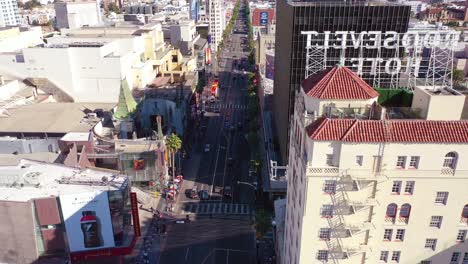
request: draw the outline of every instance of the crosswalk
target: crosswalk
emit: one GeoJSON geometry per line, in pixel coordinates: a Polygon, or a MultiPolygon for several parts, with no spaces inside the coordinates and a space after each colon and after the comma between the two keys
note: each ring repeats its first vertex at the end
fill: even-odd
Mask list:
{"type": "Polygon", "coordinates": [[[185,203],[182,209],[186,215],[191,213],[199,215],[218,214],[239,215],[249,215],[253,212],[250,206],[246,204],[242,204],[220,203],[185,203]]]}
{"type": "Polygon", "coordinates": [[[213,106],[216,108],[221,109],[219,108],[228,109],[247,109],[247,106],[246,105],[232,104],[214,104],[213,106]]]}

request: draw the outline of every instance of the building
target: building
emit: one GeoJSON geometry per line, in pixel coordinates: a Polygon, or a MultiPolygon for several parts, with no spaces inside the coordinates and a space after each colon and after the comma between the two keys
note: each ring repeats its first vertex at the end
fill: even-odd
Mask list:
{"type": "Polygon", "coordinates": [[[71,2],[67,1],[65,2],[56,2],[54,5],[56,16],[56,27],[60,29],[63,28],[68,28],[72,29],[76,28],[80,28],[83,26],[93,26],[101,24],[101,12],[99,4],[99,1],[76,1],[71,2]]]}
{"type": "Polygon", "coordinates": [[[216,52],[218,46],[222,40],[222,34],[224,30],[226,25],[226,21],[223,2],[220,0],[207,0],[208,4],[208,11],[209,21],[208,19],[209,27],[209,34],[211,37],[211,43],[209,39],[208,41],[211,45],[211,49],[216,52]]]}
{"type": "Polygon", "coordinates": [[[156,52],[165,47],[161,37],[158,43],[158,35],[153,28],[136,28],[125,29],[113,28],[101,28],[94,29],[88,28],[66,31],[61,35],[46,39],[48,44],[34,47],[28,47],[13,53],[0,53],[0,73],[12,79],[24,79],[28,78],[41,79],[45,85],[61,90],[74,102],[100,102],[117,103],[121,82],[125,79],[131,88],[141,88],[152,82],[157,73],[153,68],[155,61],[156,52]],[[63,63],[56,64],[57,60],[63,63]]]}
{"type": "Polygon", "coordinates": [[[37,26],[35,27],[10,27],[0,28],[0,52],[11,52],[20,50],[24,48],[33,47],[39,45],[44,44],[42,30],[41,32],[41,27],[37,26]]]}
{"type": "Polygon", "coordinates": [[[98,255],[105,256],[108,262],[112,258],[115,264],[119,261],[117,256],[130,253],[135,243],[139,230],[134,230],[140,225],[131,225],[134,220],[138,221],[138,212],[132,214],[130,198],[130,184],[126,176],[114,171],[98,169],[79,169],[58,164],[53,164],[23,159],[18,164],[7,166],[0,166],[0,194],[0,227],[2,235],[0,261],[8,263],[28,264],[33,263],[64,263],[70,261],[75,264],[82,260],[90,264],[98,255]],[[87,226],[98,229],[99,235],[92,239],[86,231],[87,226]]]}
{"type": "Polygon", "coordinates": [[[16,26],[21,24],[21,20],[19,15],[18,4],[16,0],[1,0],[0,5],[0,27],[11,26],[16,26]]]}
{"type": "Polygon", "coordinates": [[[194,20],[196,24],[198,22],[200,18],[199,16],[200,4],[200,0],[190,0],[190,19],[194,20]]]}
{"type": "Polygon", "coordinates": [[[275,14],[275,9],[271,8],[254,8],[251,13],[251,18],[250,16],[253,32],[254,41],[257,38],[258,32],[266,33],[269,29],[270,26],[276,24],[275,19],[276,21],[275,14]]]}
{"type": "MultiPolygon", "coordinates": [[[[281,153],[282,162],[286,162],[288,158],[288,146],[290,117],[293,113],[294,101],[294,96],[305,76],[306,68],[306,36],[301,34],[302,31],[315,31],[319,33],[326,31],[353,31],[357,32],[368,31],[392,31],[403,33],[407,31],[410,14],[410,7],[383,2],[361,1],[356,2],[296,1],[281,0],[277,2],[276,15],[277,26],[276,31],[276,41],[275,68],[283,73],[275,76],[274,101],[274,116],[277,136],[281,153]],[[337,17],[336,14],[343,14],[337,17]]],[[[395,57],[394,51],[382,51],[381,58],[395,57]]],[[[339,51],[334,53],[328,53],[327,57],[340,58],[339,51]]],[[[371,58],[376,57],[375,53],[365,54],[365,57],[371,58]]],[[[368,81],[372,80],[373,76],[362,76],[368,81]]],[[[352,51],[347,51],[347,55],[351,55],[352,51]]]]}
{"type": "Polygon", "coordinates": [[[194,45],[200,36],[196,30],[196,26],[194,20],[181,20],[174,24],[170,25],[170,37],[171,45],[175,47],[180,49],[183,55],[194,55],[194,45]]]}
{"type": "Polygon", "coordinates": [[[15,106],[9,109],[4,103],[0,109],[2,114],[0,120],[0,153],[5,154],[20,154],[40,152],[59,152],[59,140],[69,132],[89,133],[96,124],[100,122],[103,113],[112,109],[116,104],[68,103],[34,103],[18,96],[15,100],[6,101],[15,106]]]}
{"type": "Polygon", "coordinates": [[[460,259],[468,260],[468,246],[466,242],[468,229],[468,193],[466,189],[468,141],[468,121],[460,121],[465,96],[452,89],[440,87],[416,87],[413,93],[401,90],[409,99],[410,107],[389,107],[385,90],[376,91],[348,68],[340,65],[311,76],[303,81],[295,101],[295,110],[291,125],[289,161],[287,174],[288,182],[284,245],[281,249],[282,263],[400,263],[404,264],[423,263],[460,263],[460,259]]]}
{"type": "Polygon", "coordinates": [[[420,1],[400,1],[401,4],[407,5],[411,6],[411,13],[415,15],[426,10],[428,6],[428,4],[424,2],[420,1]]]}

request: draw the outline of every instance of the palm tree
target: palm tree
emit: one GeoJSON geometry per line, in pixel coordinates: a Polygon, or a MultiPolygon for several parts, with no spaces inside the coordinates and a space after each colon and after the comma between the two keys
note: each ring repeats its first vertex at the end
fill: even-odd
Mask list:
{"type": "Polygon", "coordinates": [[[169,152],[170,158],[170,163],[172,167],[173,186],[174,186],[175,170],[175,153],[180,149],[182,145],[182,141],[176,134],[172,133],[171,135],[166,138],[166,145],[169,152]]]}

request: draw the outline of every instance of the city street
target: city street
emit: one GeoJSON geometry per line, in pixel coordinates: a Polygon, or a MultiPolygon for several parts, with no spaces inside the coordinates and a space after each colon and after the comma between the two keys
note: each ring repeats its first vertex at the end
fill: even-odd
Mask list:
{"type": "Polygon", "coordinates": [[[209,263],[213,264],[234,263],[255,263],[255,233],[252,220],[253,216],[255,191],[248,176],[250,153],[246,138],[247,84],[247,53],[242,50],[247,50],[247,28],[245,22],[245,10],[242,4],[234,29],[235,33],[225,40],[225,49],[221,51],[220,60],[214,60],[207,72],[211,72],[207,87],[211,89],[211,84],[216,77],[219,81],[218,96],[217,101],[209,102],[209,90],[201,98],[206,102],[204,108],[206,112],[200,121],[199,127],[190,135],[192,148],[188,154],[188,158],[182,161],[182,172],[185,180],[178,196],[173,214],[182,219],[189,215],[190,222],[168,224],[167,239],[163,246],[159,263],[209,263]],[[191,199],[184,191],[192,189],[205,190],[210,195],[208,200],[191,199]],[[249,183],[239,185],[238,181],[249,183]]]}

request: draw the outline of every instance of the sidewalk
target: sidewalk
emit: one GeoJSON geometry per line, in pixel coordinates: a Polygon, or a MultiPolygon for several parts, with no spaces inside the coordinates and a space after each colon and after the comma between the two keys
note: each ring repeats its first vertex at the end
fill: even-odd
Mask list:
{"type": "MultiPolygon", "coordinates": [[[[158,198],[152,197],[150,201],[140,205],[144,206],[142,210],[139,206],[139,215],[141,231],[142,236],[138,237],[134,248],[131,254],[125,257],[125,263],[134,263],[130,260],[136,258],[137,260],[141,253],[144,248],[144,238],[150,235],[151,231],[150,229],[153,216],[153,212],[150,212],[150,208],[152,207],[156,210],[161,198],[159,196],[158,198]]],[[[163,242],[161,245],[160,237],[156,236],[155,238],[149,238],[153,241],[151,253],[155,261],[151,262],[155,264],[159,261],[161,250],[164,246],[165,239],[161,242],[163,242]]]]}

